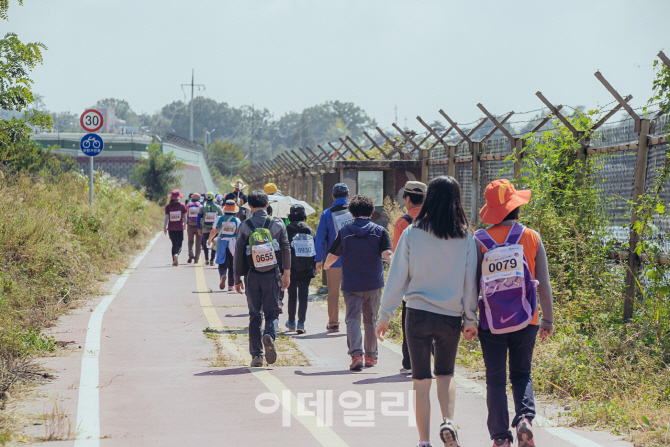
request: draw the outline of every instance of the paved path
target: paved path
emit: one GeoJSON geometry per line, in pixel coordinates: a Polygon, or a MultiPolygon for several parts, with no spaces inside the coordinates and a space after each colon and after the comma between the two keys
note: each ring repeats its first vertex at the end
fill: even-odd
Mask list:
{"type": "MultiPolygon", "coordinates": [[[[75,341],[71,355],[47,359],[47,366],[54,369],[59,378],[42,387],[52,397],[33,404],[38,411],[50,410],[55,401],[78,427],[79,439],[47,443],[51,446],[243,446],[254,445],[293,446],[415,446],[418,438],[407,408],[411,380],[397,374],[400,362],[397,345],[381,345],[379,366],[356,373],[349,372],[345,334],[326,334],[326,310],[317,303],[311,303],[307,316],[307,334],[293,338],[311,366],[261,368],[209,366],[215,353],[214,343],[203,334],[203,328],[244,327],[248,321],[244,296],[218,291],[217,268],[189,265],[171,266],[168,237],[161,236],[128,276],[111,278],[111,294],[62,319],[53,332],[58,340],[75,341]],[[100,322],[98,346],[95,331],[95,320],[100,322]]],[[[486,411],[482,382],[458,376],[456,419],[463,446],[491,446],[485,425],[486,411]]],[[[556,447],[597,447],[632,446],[607,434],[557,427],[537,428],[537,445],[556,447]]],[[[228,338],[223,343],[229,355],[245,357],[228,338]]],[[[432,412],[434,433],[440,418],[435,398],[432,412]]],[[[32,432],[43,435],[46,427],[37,425],[32,432]]],[[[437,434],[432,442],[439,444],[437,434]]]]}

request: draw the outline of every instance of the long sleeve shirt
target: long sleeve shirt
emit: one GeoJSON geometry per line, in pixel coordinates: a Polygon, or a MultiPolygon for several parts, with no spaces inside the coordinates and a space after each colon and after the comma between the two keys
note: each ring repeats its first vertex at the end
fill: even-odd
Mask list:
{"type": "Polygon", "coordinates": [[[404,299],[408,308],[464,318],[464,327],[477,327],[478,294],[477,277],[477,246],[473,236],[469,234],[460,239],[441,239],[428,232],[410,225],[401,235],[389,270],[380,308],[380,322],[389,322],[394,312],[404,299]]]}

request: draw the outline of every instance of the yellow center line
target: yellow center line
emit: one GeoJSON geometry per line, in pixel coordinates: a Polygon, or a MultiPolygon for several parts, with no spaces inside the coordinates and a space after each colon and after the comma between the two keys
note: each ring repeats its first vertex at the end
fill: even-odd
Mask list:
{"type": "MultiPolygon", "coordinates": [[[[349,447],[332,428],[328,426],[301,402],[294,393],[268,370],[264,368],[247,368],[255,377],[262,382],[269,391],[276,396],[279,401],[292,415],[298,421],[307,429],[323,447],[349,447]],[[290,397],[289,403],[285,397],[285,391],[289,391],[290,397]]],[[[224,326],[212,303],[207,286],[202,261],[196,265],[196,283],[201,307],[207,319],[209,327],[216,330],[222,330],[224,326]]],[[[226,345],[239,362],[241,358],[236,346],[231,343],[226,345]]]]}

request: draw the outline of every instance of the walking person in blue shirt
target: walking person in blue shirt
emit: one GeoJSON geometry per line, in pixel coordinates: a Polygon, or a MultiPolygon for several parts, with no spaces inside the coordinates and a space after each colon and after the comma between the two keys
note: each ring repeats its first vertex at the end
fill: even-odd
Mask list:
{"type": "Polygon", "coordinates": [[[220,283],[219,288],[224,291],[227,277],[228,281],[228,292],[232,291],[234,284],[234,268],[233,257],[235,254],[236,238],[237,232],[241,222],[235,216],[239,209],[233,200],[228,200],[223,208],[224,215],[219,217],[213,229],[210,233],[209,243],[211,244],[216,239],[215,245],[216,249],[215,262],[218,266],[220,278],[220,283]]]}
{"type": "MultiPolygon", "coordinates": [[[[345,183],[339,183],[333,186],[332,194],[334,202],[332,207],[322,212],[316,234],[315,245],[316,258],[315,256],[317,275],[321,270],[327,253],[338,235],[341,228],[354,220],[348,209],[349,189],[345,183]]],[[[341,261],[337,260],[330,268],[326,270],[328,290],[328,298],[327,296],[329,322],[326,328],[329,332],[339,332],[339,295],[342,279],[341,261]]]]}
{"type": "Polygon", "coordinates": [[[347,344],[352,361],[350,370],[359,372],[362,368],[375,366],[377,362],[377,339],[375,334],[377,318],[380,305],[382,288],[384,284],[383,259],[390,263],[392,251],[392,244],[390,235],[386,229],[370,221],[370,217],[374,211],[374,204],[372,198],[366,195],[357,195],[352,198],[349,209],[355,220],[342,227],[337,237],[331,246],[324,268],[327,272],[336,261],[341,261],[342,269],[342,289],[346,306],[347,344]],[[361,314],[365,331],[365,338],[361,332],[361,314]]]}

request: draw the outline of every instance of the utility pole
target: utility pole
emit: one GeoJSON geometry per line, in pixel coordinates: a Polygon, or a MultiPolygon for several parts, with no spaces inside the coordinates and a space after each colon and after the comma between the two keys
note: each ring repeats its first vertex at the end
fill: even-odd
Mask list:
{"type": "Polygon", "coordinates": [[[191,87],[190,115],[190,141],[194,141],[194,111],[193,107],[194,93],[195,86],[200,90],[200,86],[204,90],[206,85],[200,84],[194,84],[194,69],[192,69],[192,80],[190,84],[181,84],[182,89],[189,86],[191,87]]]}
{"type": "Polygon", "coordinates": [[[249,155],[250,163],[254,163],[254,137],[255,115],[255,107],[253,103],[252,106],[252,114],[251,133],[249,151],[249,155]]]}
{"type": "Polygon", "coordinates": [[[204,140],[203,138],[204,144],[205,152],[207,152],[208,146],[208,139],[210,143],[211,142],[211,138],[210,135],[216,130],[214,129],[210,130],[212,131],[207,131],[207,129],[204,129],[204,140]]]}

